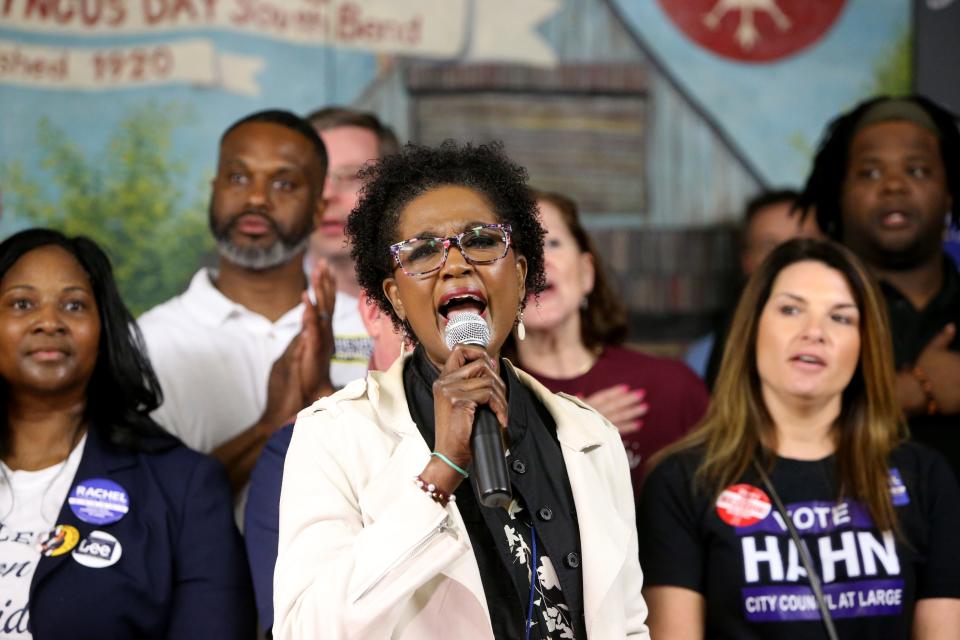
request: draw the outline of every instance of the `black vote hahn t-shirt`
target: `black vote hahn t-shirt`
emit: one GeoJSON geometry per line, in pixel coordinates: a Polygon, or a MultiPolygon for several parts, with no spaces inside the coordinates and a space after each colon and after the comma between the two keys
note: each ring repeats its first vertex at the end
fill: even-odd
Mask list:
{"type": "MultiPolygon", "coordinates": [[[[853,499],[837,499],[833,456],[815,462],[777,458],[771,477],[772,482],[811,555],[841,639],[909,639],[915,601],[927,597],[960,597],[960,489],[948,465],[938,454],[917,444],[899,446],[890,459],[890,488],[901,532],[878,531],[864,506],[853,499]]],[[[640,555],[646,586],[679,586],[699,592],[706,600],[705,637],[713,639],[821,639],[825,637],[819,610],[795,544],[759,478],[751,471],[716,497],[693,486],[693,475],[700,457],[694,451],[668,457],[648,475],[638,511],[640,555]]]]}

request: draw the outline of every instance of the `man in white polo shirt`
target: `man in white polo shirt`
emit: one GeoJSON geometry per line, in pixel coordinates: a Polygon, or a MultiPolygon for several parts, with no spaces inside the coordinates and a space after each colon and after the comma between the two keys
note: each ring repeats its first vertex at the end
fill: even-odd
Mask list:
{"type": "Polygon", "coordinates": [[[333,320],[335,347],[331,362],[331,378],[337,388],[353,379],[365,377],[373,344],[365,329],[358,307],[360,291],[344,229],[347,218],[357,203],[362,183],[357,173],[367,164],[400,149],[394,132],[373,114],[333,105],[311,113],[307,118],[321,136],[328,153],[329,167],[324,188],[325,213],[322,220],[312,235],[305,265],[306,272],[310,272],[317,258],[326,260],[337,284],[336,302],[333,320]]]}
{"type": "Polygon", "coordinates": [[[221,137],[217,173],[212,183],[209,222],[220,255],[215,269],[200,269],[184,293],[146,312],[139,320],[150,357],[161,384],[165,401],[155,414],[156,420],[194,449],[214,455],[224,463],[235,491],[244,487],[265,440],[299,410],[332,389],[328,366],[332,342],[330,323],[336,286],[322,265],[315,275],[316,306],[307,298],[307,278],[301,268],[311,233],[323,215],[322,191],[327,167],[325,145],[308,122],[290,112],[273,110],[255,113],[231,125],[221,137]]]}

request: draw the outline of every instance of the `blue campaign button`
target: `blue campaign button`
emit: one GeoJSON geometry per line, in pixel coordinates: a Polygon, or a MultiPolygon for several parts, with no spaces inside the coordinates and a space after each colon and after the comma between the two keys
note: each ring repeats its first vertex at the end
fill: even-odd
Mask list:
{"type": "Polygon", "coordinates": [[[889,487],[893,505],[896,506],[904,506],[910,503],[909,495],[898,468],[894,467],[889,469],[889,487]]]}
{"type": "Polygon", "coordinates": [[[99,478],[82,480],[75,485],[68,498],[68,502],[72,511],[81,521],[92,524],[103,525],[114,523],[123,518],[129,510],[129,496],[122,486],[110,480],[99,478]]]}

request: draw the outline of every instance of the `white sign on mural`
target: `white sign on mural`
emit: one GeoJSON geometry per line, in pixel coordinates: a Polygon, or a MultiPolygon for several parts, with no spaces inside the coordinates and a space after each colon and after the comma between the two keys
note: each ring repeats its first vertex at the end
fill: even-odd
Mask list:
{"type": "MultiPolygon", "coordinates": [[[[299,45],[322,45],[381,53],[469,61],[492,60],[544,65],[555,63],[555,54],[536,32],[536,27],[559,8],[555,0],[311,0],[4,0],[0,5],[0,22],[6,27],[22,32],[52,35],[115,37],[186,33],[212,29],[259,36],[299,45]]],[[[167,43],[104,48],[30,46],[7,40],[0,42],[0,83],[46,88],[95,90],[177,83],[215,85],[236,93],[255,95],[259,92],[254,76],[264,63],[254,58],[217,52],[209,40],[192,39],[167,43]]]]}
{"type": "Polygon", "coordinates": [[[265,64],[258,58],[216,52],[211,41],[198,39],[120,47],[81,48],[77,47],[62,48],[27,45],[0,39],[0,81],[8,84],[38,88],[81,90],[100,90],[124,87],[144,87],[178,83],[221,88],[240,95],[257,95],[260,91],[253,77],[265,64]]]}

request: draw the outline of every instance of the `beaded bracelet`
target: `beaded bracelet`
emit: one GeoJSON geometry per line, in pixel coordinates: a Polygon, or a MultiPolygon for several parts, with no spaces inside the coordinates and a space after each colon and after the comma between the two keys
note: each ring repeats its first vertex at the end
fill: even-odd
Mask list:
{"type": "Polygon", "coordinates": [[[419,476],[417,476],[413,479],[416,486],[426,493],[436,502],[442,506],[446,506],[448,502],[456,502],[456,496],[439,489],[435,484],[426,482],[419,476]]]}
{"type": "Polygon", "coordinates": [[[918,365],[916,365],[912,368],[911,373],[918,382],[925,396],[926,404],[926,414],[931,416],[937,414],[939,410],[937,402],[933,394],[933,389],[932,384],[926,374],[925,370],[918,365]]]}
{"type": "Polygon", "coordinates": [[[456,471],[465,479],[469,477],[469,473],[465,470],[456,464],[446,456],[439,452],[435,451],[431,453],[431,456],[436,457],[445,463],[450,467],[456,471]]]}

